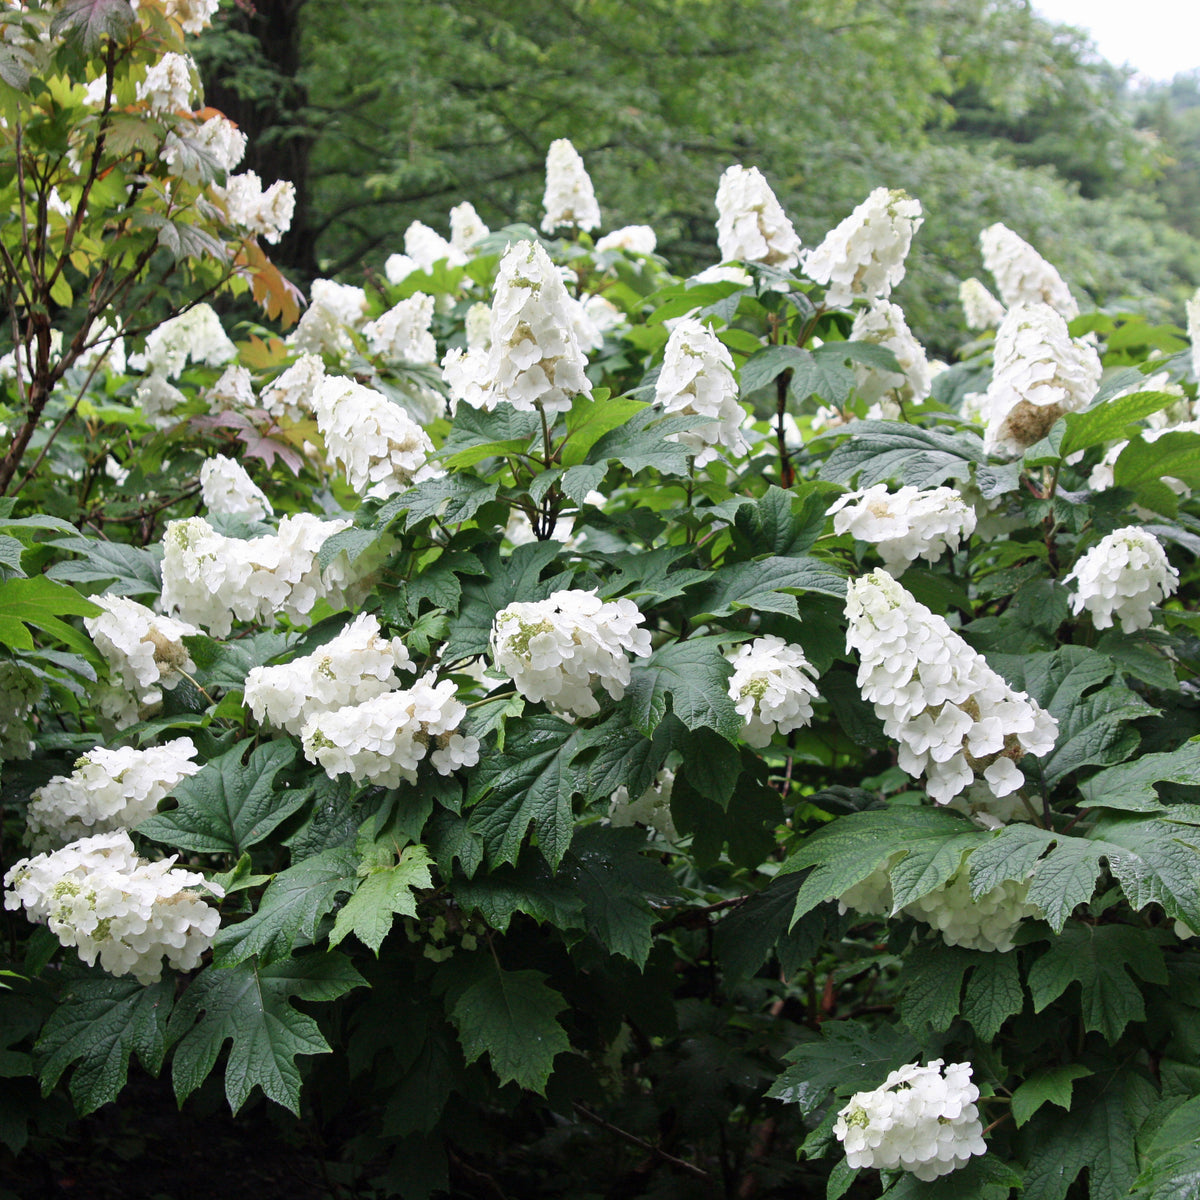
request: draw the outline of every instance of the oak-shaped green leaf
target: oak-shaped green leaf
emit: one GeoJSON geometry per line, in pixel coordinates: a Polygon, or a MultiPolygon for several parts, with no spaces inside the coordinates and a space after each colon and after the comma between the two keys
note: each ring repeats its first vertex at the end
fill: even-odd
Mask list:
{"type": "Polygon", "coordinates": [[[180,782],[173,791],[179,807],[152,817],[138,826],[138,833],[164,845],[201,853],[227,853],[239,856],[248,848],[259,843],[307,801],[313,789],[277,787],[276,776],[295,761],[296,747],[291,741],[277,740],[258,745],[243,763],[243,758],[251,742],[242,742],[205,764],[197,774],[180,782]]]}
{"type": "Polygon", "coordinates": [[[199,973],[177,1003],[168,1025],[168,1039],[176,1044],[173,1060],[173,1083],[180,1103],[199,1087],[212,1070],[227,1039],[232,1041],[225,1071],[225,1091],[231,1109],[235,1114],[257,1086],[267,1097],[298,1115],[301,1078],[295,1058],[327,1052],[330,1048],[312,1017],[293,1008],[292,999],[329,1002],[365,982],[341,953],[309,954],[264,967],[254,959],[230,968],[211,966],[199,973]]]}
{"type": "Polygon", "coordinates": [[[1026,1123],[1043,1104],[1053,1104],[1065,1110],[1070,1111],[1074,1080],[1091,1075],[1091,1070],[1081,1064],[1069,1064],[1035,1072],[1013,1092],[1011,1109],[1014,1121],[1018,1127],[1026,1123]]]}
{"type": "Polygon", "coordinates": [[[382,847],[382,853],[370,853],[359,868],[362,881],[346,903],[338,912],[329,939],[330,947],[336,946],[351,932],[378,956],[381,944],[391,928],[396,915],[415,917],[417,913],[414,889],[431,887],[430,856],[423,845],[407,846],[398,856],[390,847],[382,847]]]}
{"type": "Polygon", "coordinates": [[[567,1007],[564,998],[545,984],[545,975],[535,970],[502,970],[490,955],[481,955],[473,961],[469,981],[453,997],[448,1014],[457,1029],[468,1064],[487,1053],[492,1069],[502,1084],[512,1080],[525,1089],[543,1093],[556,1055],[571,1048],[567,1034],[556,1018],[567,1007]]]}
{"type": "Polygon", "coordinates": [[[648,660],[635,661],[625,699],[633,724],[650,737],[669,709],[690,729],[711,728],[730,741],[738,739],[743,722],[727,692],[732,668],[720,650],[718,638],[702,636],[668,644],[653,653],[648,660]]]}
{"type": "Polygon", "coordinates": [[[125,1084],[130,1058],[134,1053],[149,1072],[156,1075],[162,1066],[167,1046],[167,1024],[175,991],[173,978],[147,985],[97,972],[97,977],[79,978],[67,987],[42,1031],[36,1047],[40,1081],[47,1095],[68,1067],[74,1064],[69,1089],[79,1115],[85,1115],[117,1098],[125,1084]]]}

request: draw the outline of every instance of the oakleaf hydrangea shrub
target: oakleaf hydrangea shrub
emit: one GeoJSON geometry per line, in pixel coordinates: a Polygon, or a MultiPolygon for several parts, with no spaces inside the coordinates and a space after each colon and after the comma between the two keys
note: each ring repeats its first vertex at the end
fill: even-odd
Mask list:
{"type": "MultiPolygon", "coordinates": [[[[85,1114],[120,1097],[131,1061],[169,1076],[183,1104],[211,1075],[236,1112],[257,1092],[343,1156],[332,1173],[391,1196],[584,1194],[600,1178],[622,1194],[1141,1199],[1184,1194],[1193,1181],[1200,851],[1196,306],[1158,325],[1073,290],[1018,230],[985,230],[957,359],[934,363],[905,315],[905,255],[929,230],[918,198],[881,183],[805,254],[792,224],[804,200],[746,162],[713,179],[712,266],[686,278],[656,253],[656,230],[607,213],[583,165],[602,150],[552,143],[541,223],[489,230],[468,197],[399,231],[370,278],[316,279],[301,299],[266,258],[290,211],[290,188],[239,172],[245,139],[202,101],[187,44],[216,6],[146,0],[89,27],[83,7],[9,8],[0,25],[51,85],[15,97],[0,133],[30,168],[4,185],[60,250],[76,205],[89,248],[64,260],[70,291],[20,313],[3,373],[12,450],[0,463],[0,738],[6,931],[0,1006],[6,1065],[85,1114]],[[105,280],[140,247],[164,270],[160,308],[139,318],[105,280]],[[263,325],[224,324],[209,299],[225,287],[263,304],[263,325]],[[71,131],[64,155],[29,134],[51,120],[71,131]]],[[[34,1102],[0,1130],[8,1154],[51,1110],[34,1102]]],[[[25,236],[17,219],[0,228],[13,262],[25,236]]]]}

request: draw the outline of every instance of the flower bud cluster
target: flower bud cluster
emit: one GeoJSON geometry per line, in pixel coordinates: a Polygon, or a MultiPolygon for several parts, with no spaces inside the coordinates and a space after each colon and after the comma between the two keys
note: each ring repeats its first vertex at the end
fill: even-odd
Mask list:
{"type": "Polygon", "coordinates": [[[678,840],[679,835],[673,821],[670,802],[676,773],[664,767],[657,774],[655,780],[636,801],[631,801],[627,787],[619,787],[610,797],[609,820],[613,827],[627,827],[637,824],[649,826],[667,840],[673,842],[678,840]]]}
{"type": "Polygon", "coordinates": [[[154,705],[162,700],[160,688],[173,689],[185,673],[192,674],[197,669],[182,639],[200,632],[194,625],[157,614],[145,606],[127,597],[104,595],[92,599],[104,610],[100,615],[83,619],[86,629],[107,662],[114,680],[130,693],[138,705],[154,705]]]}
{"type": "Polygon", "coordinates": [[[428,436],[404,409],[378,392],[347,377],[328,375],[317,388],[312,400],[319,430],[324,439],[329,455],[343,466],[349,486],[360,494],[385,498],[404,490],[427,470],[427,456],[435,449],[428,436]]]}
{"type": "Polygon", "coordinates": [[[202,501],[211,513],[245,517],[254,521],[261,521],[273,514],[273,507],[263,491],[257,487],[244,468],[235,460],[222,456],[217,456],[202,463],[200,475],[202,501]]]}
{"type": "Polygon", "coordinates": [[[961,539],[970,537],[976,526],[976,512],[954,489],[943,487],[923,491],[913,486],[902,487],[898,492],[890,493],[885,483],[842,495],[826,512],[834,517],[834,532],[840,535],[848,532],[858,540],[874,544],[883,559],[887,571],[898,578],[918,557],[934,563],[947,549],[957,551],[961,539]]]}
{"type": "Polygon", "coordinates": [[[0,760],[29,758],[34,749],[32,718],[34,708],[44,692],[44,683],[29,670],[13,660],[0,660],[0,760]]]}
{"type": "Polygon", "coordinates": [[[28,843],[37,851],[56,848],[89,835],[133,827],[154,814],[158,804],[181,780],[197,773],[202,765],[194,760],[197,750],[190,738],[182,737],[158,746],[140,750],[130,747],[106,748],[98,746],[77,760],[71,776],[56,776],[32,794],[26,815],[28,843]]]}
{"type": "Polygon", "coordinates": [[[31,922],[46,924],[64,946],[75,946],[83,962],[93,966],[98,956],[103,969],[113,975],[132,975],[143,985],[160,978],[163,959],[179,970],[195,969],[220,925],[220,915],[195,888],[203,887],[219,898],[224,890],[198,873],[172,867],[177,855],[151,864],[137,856],[127,831],[119,830],[78,840],[59,850],[20,860],[5,874],[5,906],[12,911],[23,905],[31,922]]]}
{"type": "Polygon", "coordinates": [[[591,231],[601,224],[601,215],[593,186],[582,159],[569,139],[562,138],[551,143],[546,160],[546,181],[543,202],[545,213],[541,222],[541,231],[551,234],[561,226],[571,226],[584,231],[591,231]]]}
{"type": "Polygon", "coordinates": [[[696,415],[707,419],[707,423],[667,436],[685,446],[694,455],[697,467],[718,458],[718,446],[738,456],[750,449],[741,431],[747,413],[738,401],[738,386],[731,354],[711,328],[694,318],[683,318],[676,324],[669,337],[656,387],[655,401],[669,414],[696,415]]]}
{"type": "Polygon", "coordinates": [[[416,783],[418,765],[427,755],[438,773],[448,775],[458,768],[478,763],[479,739],[457,733],[467,709],[457,698],[454,682],[447,680],[434,684],[429,676],[419,679],[410,689],[384,692],[360,703],[309,715],[300,733],[307,760],[319,764],[331,778],[348,773],[356,783],[365,780],[384,787],[397,787],[402,780],[416,783]]]}
{"type": "Polygon", "coordinates": [[[799,263],[801,241],[766,180],[757,168],[732,165],[721,176],[716,197],[718,246],[722,261],[758,262],[790,271],[799,263]]]}
{"type": "Polygon", "coordinates": [[[1087,609],[1097,629],[1109,628],[1118,619],[1125,634],[1150,627],[1153,622],[1152,609],[1175,591],[1180,575],[1170,563],[1162,546],[1153,534],[1137,526],[1127,526],[1108,535],[1082,557],[1064,582],[1077,585],[1069,601],[1076,615],[1087,609]]]}
{"type": "Polygon", "coordinates": [[[899,741],[898,765],[914,778],[926,774],[926,790],[936,802],[944,804],[981,777],[994,796],[1004,797],[1021,786],[1025,778],[1016,764],[1025,754],[1044,755],[1054,747],[1058,722],[1024,693],[1014,691],[944,620],[919,603],[885,571],[877,570],[849,584],[846,608],[848,648],[859,652],[858,684],[865,699],[872,703],[888,736],[899,741]]]}
{"type": "Polygon", "coordinates": [[[318,650],[283,665],[253,667],[245,680],[245,702],[259,723],[268,723],[298,735],[312,714],[356,705],[394,688],[400,681],[395,671],[413,669],[412,661],[400,638],[384,639],[376,616],[361,613],[354,621],[318,650]]]}
{"type": "Polygon", "coordinates": [[[541,602],[515,602],[496,614],[490,634],[490,650],[494,665],[512,679],[518,691],[529,700],[546,702],[553,710],[583,717],[595,715],[600,709],[591,688],[599,682],[614,700],[621,699],[630,680],[630,663],[625,652],[647,657],[651,651],[649,631],[637,628],[645,619],[632,601],[624,598],[603,603],[593,591],[560,590],[541,602]]]}
{"type": "Polygon", "coordinates": [[[972,1156],[987,1153],[977,1107],[978,1088],[970,1082],[973,1068],[967,1063],[950,1063],[943,1068],[943,1059],[935,1059],[925,1066],[907,1065],[889,1073],[883,1084],[874,1090],[856,1093],[839,1113],[832,1132],[845,1147],[848,1167],[907,1170],[923,1181],[931,1181],[966,1164],[972,1156]]]}
{"type": "Polygon", "coordinates": [[[803,267],[804,273],[816,282],[828,285],[824,303],[829,306],[848,306],[857,298],[886,298],[904,276],[906,259],[913,236],[923,222],[921,203],[901,190],[880,187],[873,190],[865,201],[827,235],[821,244],[806,255],[803,267]]]}
{"type": "Polygon", "coordinates": [[[164,549],[162,606],[179,614],[181,619],[205,627],[217,638],[229,635],[233,618],[273,625],[278,614],[300,622],[323,597],[336,609],[345,606],[345,592],[351,583],[335,561],[322,571],[316,558],[326,539],[352,525],[349,519],[323,521],[312,514],[302,513],[283,517],[276,534],[245,540],[226,537],[216,532],[202,517],[169,522],[163,541],[164,549]]]}
{"type": "Polygon", "coordinates": [[[902,402],[919,402],[930,394],[932,375],[925,351],[910,331],[901,308],[885,299],[875,299],[870,306],[856,314],[849,340],[882,346],[894,354],[900,367],[900,372],[886,370],[858,362],[854,364],[856,386],[860,395],[872,405],[890,398],[902,402]]]}
{"type": "Polygon", "coordinates": [[[1016,456],[1043,437],[1062,415],[1084,408],[1096,394],[1103,368],[1093,345],[1070,337],[1064,318],[1048,305],[1033,302],[1010,308],[999,328],[995,341],[993,375],[985,400],[987,419],[983,446],[989,453],[1002,452],[1016,456]]]}
{"type": "Polygon", "coordinates": [[[812,678],[816,673],[800,646],[788,644],[779,636],[769,635],[744,644],[727,656],[734,669],[728,687],[728,692],[744,722],[742,738],[748,745],[758,748],[767,746],[776,732],[784,734],[808,725],[813,717],[812,701],[819,694],[812,678]]]}
{"type": "Polygon", "coordinates": [[[984,264],[995,279],[1003,304],[1009,308],[1019,305],[1046,304],[1068,321],[1079,315],[1078,306],[1060,273],[1027,242],[1000,222],[980,232],[980,243],[984,264]]]}

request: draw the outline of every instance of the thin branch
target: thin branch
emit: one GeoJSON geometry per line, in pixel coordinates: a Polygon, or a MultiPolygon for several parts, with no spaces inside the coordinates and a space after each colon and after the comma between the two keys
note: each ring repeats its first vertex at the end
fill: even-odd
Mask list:
{"type": "Polygon", "coordinates": [[[607,1121],[578,1102],[573,1102],[574,1111],[585,1120],[678,1169],[709,1184],[716,1183],[711,1175],[696,1165],[672,1155],[651,1143],[626,1130],[607,1121]]]}

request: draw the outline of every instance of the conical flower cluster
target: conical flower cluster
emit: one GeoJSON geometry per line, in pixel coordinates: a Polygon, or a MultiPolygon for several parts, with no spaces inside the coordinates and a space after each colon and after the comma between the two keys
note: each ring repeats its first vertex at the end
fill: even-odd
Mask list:
{"type": "Polygon", "coordinates": [[[220,915],[195,888],[203,888],[219,898],[224,890],[198,873],[172,867],[177,855],[151,864],[137,856],[127,831],[119,830],[78,840],[59,850],[20,860],[4,876],[6,909],[24,907],[31,922],[46,924],[64,946],[75,946],[83,962],[93,966],[98,956],[103,969],[113,975],[132,975],[143,985],[159,979],[164,957],[171,966],[183,971],[195,968],[220,925],[220,915]]]}
{"type": "Polygon", "coordinates": [[[630,663],[625,652],[645,657],[651,652],[649,632],[638,628],[645,618],[629,599],[602,602],[593,591],[561,590],[542,601],[512,603],[495,615],[490,638],[491,656],[496,667],[512,679],[518,691],[530,701],[544,701],[556,711],[584,717],[595,715],[600,708],[591,688],[599,682],[614,700],[621,699],[630,680],[630,663]]]}
{"type": "Polygon", "coordinates": [[[256,719],[298,735],[312,714],[355,705],[395,688],[399,681],[396,671],[413,669],[413,663],[400,638],[383,639],[376,616],[364,613],[318,650],[284,664],[252,667],[245,681],[245,701],[256,719]]]}
{"type": "Polygon", "coordinates": [[[742,645],[728,657],[734,668],[728,687],[728,692],[744,722],[742,738],[748,745],[758,748],[766,747],[777,732],[785,734],[808,725],[813,717],[812,701],[819,694],[812,678],[815,672],[800,646],[790,645],[778,636],[769,635],[742,645]]]}
{"type": "Polygon", "coordinates": [[[667,413],[695,415],[707,418],[707,423],[669,436],[687,447],[695,456],[696,466],[702,466],[718,457],[718,446],[738,456],[750,448],[740,429],[747,414],[738,401],[738,385],[730,352],[710,328],[694,318],[683,318],[676,324],[669,337],[656,387],[655,399],[667,413]]]}
{"type": "Polygon", "coordinates": [[[1149,627],[1153,622],[1153,609],[1176,590],[1180,574],[1170,563],[1162,546],[1153,534],[1137,526],[1127,526],[1106,536],[1080,559],[1064,582],[1076,586],[1069,603],[1077,615],[1085,609],[1090,613],[1096,629],[1106,629],[1119,619],[1123,633],[1129,634],[1149,627]]]}
{"type": "Polygon", "coordinates": [[[264,520],[273,513],[273,507],[265,494],[255,484],[243,467],[235,460],[219,455],[204,462],[200,470],[201,497],[207,509],[212,513],[244,517],[256,521],[264,520]]]}
{"type": "Polygon", "coordinates": [[[912,486],[902,487],[898,492],[890,493],[885,483],[842,495],[826,512],[834,517],[835,534],[849,533],[857,539],[875,545],[889,573],[899,577],[918,557],[934,563],[948,550],[956,551],[962,539],[970,536],[976,525],[976,512],[954,489],[942,487],[924,491],[912,486]]]}
{"type": "Polygon", "coordinates": [[[718,243],[722,261],[758,262],[785,270],[793,269],[800,261],[800,240],[765,178],[756,168],[732,165],[722,174],[716,195],[718,243]]]}
{"type": "Polygon", "coordinates": [[[856,386],[860,396],[871,405],[888,398],[904,402],[919,402],[930,394],[932,378],[925,350],[910,331],[901,308],[885,299],[877,299],[856,315],[849,340],[882,346],[894,354],[900,367],[899,373],[858,362],[854,364],[856,386]]]}
{"type": "Polygon", "coordinates": [[[545,211],[541,224],[542,231],[551,234],[561,226],[571,226],[584,231],[591,231],[601,224],[601,215],[593,186],[582,159],[568,138],[555,140],[550,146],[546,161],[546,180],[543,206],[545,211]]]}
{"type": "Polygon", "coordinates": [[[149,749],[96,747],[78,760],[71,776],[56,776],[32,794],[26,814],[28,843],[37,851],[57,848],[82,837],[122,828],[132,828],[155,813],[159,801],[169,794],[179,781],[197,773],[202,765],[194,760],[196,749],[190,738],[183,737],[149,749]]]}
{"type": "Polygon", "coordinates": [[[906,273],[905,262],[913,236],[923,222],[921,203],[903,191],[879,187],[872,191],[865,201],[827,235],[821,244],[806,255],[803,270],[809,278],[828,286],[825,296],[825,305],[845,307],[860,297],[870,299],[887,298],[906,273]]]}
{"type": "Polygon", "coordinates": [[[503,401],[522,411],[543,410],[547,415],[568,411],[576,394],[591,395],[591,384],[585,373],[586,359],[574,331],[571,301],[559,272],[538,242],[522,241],[509,248],[501,262],[497,279],[491,317],[491,343],[483,376],[488,382],[487,402],[479,406],[490,410],[503,401]]]}
{"type": "Polygon", "coordinates": [[[1043,302],[1010,307],[996,336],[993,377],[985,398],[986,422],[984,446],[989,453],[1002,452],[1015,456],[1042,438],[1062,415],[1084,408],[1096,394],[1103,368],[1095,348],[1087,342],[1070,338],[1064,318],[1043,302]]]}
{"type": "Polygon", "coordinates": [[[1043,755],[1053,748],[1058,722],[1024,693],[1014,691],[944,620],[919,603],[885,571],[877,570],[851,583],[847,595],[848,648],[859,653],[858,683],[864,698],[873,704],[888,736],[899,741],[898,766],[915,778],[925,774],[928,794],[943,805],[980,777],[998,798],[1020,788],[1025,778],[1016,764],[1025,754],[1043,755]]]}
{"type": "Polygon", "coordinates": [[[1068,321],[1079,314],[1078,306],[1060,273],[1027,242],[1000,222],[980,232],[980,244],[985,266],[994,277],[1003,302],[1008,308],[1028,304],[1047,304],[1068,321]]]}
{"type": "Polygon", "coordinates": [[[972,1156],[987,1153],[977,1107],[978,1088],[970,1082],[973,1068],[967,1063],[950,1063],[943,1068],[943,1060],[936,1059],[924,1066],[908,1065],[891,1072],[879,1088],[857,1093],[839,1113],[832,1132],[844,1146],[850,1168],[904,1169],[924,1181],[931,1181],[966,1164],[972,1156]]]}
{"type": "Polygon", "coordinates": [[[986,330],[996,328],[1003,319],[1006,311],[1005,306],[999,302],[979,279],[972,277],[961,282],[959,288],[959,300],[964,312],[964,316],[967,327],[972,330],[986,330]]]}

